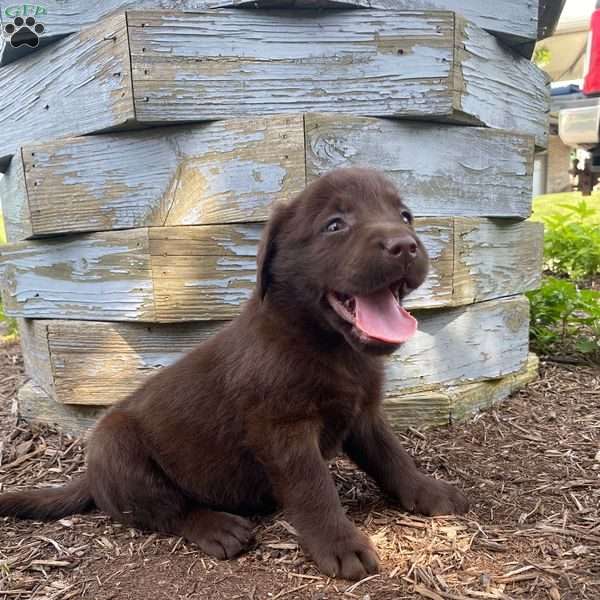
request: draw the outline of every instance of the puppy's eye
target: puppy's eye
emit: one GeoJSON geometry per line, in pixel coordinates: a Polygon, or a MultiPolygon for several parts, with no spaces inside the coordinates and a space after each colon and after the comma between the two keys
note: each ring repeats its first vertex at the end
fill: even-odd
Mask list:
{"type": "Polygon", "coordinates": [[[347,228],[347,224],[343,219],[339,218],[335,218],[330,220],[325,227],[324,231],[328,233],[332,233],[337,232],[343,230],[347,228]]]}
{"type": "Polygon", "coordinates": [[[401,216],[405,224],[412,224],[413,221],[413,217],[411,213],[405,210],[401,212],[401,216]]]}

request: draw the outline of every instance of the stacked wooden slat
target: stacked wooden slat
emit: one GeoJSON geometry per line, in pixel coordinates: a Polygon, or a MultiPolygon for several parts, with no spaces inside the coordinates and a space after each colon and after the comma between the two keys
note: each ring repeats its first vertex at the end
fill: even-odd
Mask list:
{"type": "MultiPolygon", "coordinates": [[[[538,2],[533,0],[348,0],[68,0],[44,0],[43,4],[19,4],[7,1],[0,4],[0,26],[12,23],[15,17],[33,17],[44,26],[44,32],[39,41],[38,47],[43,47],[52,42],[102,21],[109,15],[119,10],[144,9],[168,9],[192,12],[210,8],[243,7],[310,9],[321,8],[385,8],[399,10],[448,10],[460,13],[477,25],[499,37],[505,45],[526,56],[531,56],[533,45],[540,32],[541,21],[539,17],[538,2]]],[[[33,48],[25,44],[15,47],[10,44],[9,36],[0,37],[0,65],[8,64],[32,52],[33,48]]],[[[542,0],[546,4],[557,0],[542,0]]]]}
{"type": "MultiPolygon", "coordinates": [[[[388,8],[387,0],[328,0],[329,9],[307,10],[308,1],[295,0],[296,8],[254,9],[186,7],[192,12],[129,11],[114,14],[89,27],[70,25],[77,33],[0,69],[0,153],[6,170],[0,189],[10,246],[1,249],[2,293],[6,313],[19,318],[26,366],[32,381],[20,393],[21,412],[30,419],[55,422],[74,431],[90,426],[99,409],[124,397],[159,367],[169,364],[238,314],[255,282],[256,245],[273,203],[291,200],[306,184],[335,167],[361,164],[380,168],[397,183],[410,207],[419,216],[416,227],[433,259],[429,279],[405,304],[418,315],[421,331],[388,362],[388,409],[397,426],[447,423],[510,393],[535,373],[535,360],[528,356],[528,305],[523,293],[538,286],[543,235],[539,225],[524,221],[530,211],[534,146],[546,144],[547,92],[543,75],[529,61],[503,46],[505,40],[526,37],[521,25],[499,15],[494,22],[504,42],[453,12],[424,10],[420,0],[402,0],[401,10],[388,8]],[[21,97],[19,119],[12,108],[15,97],[21,97]]],[[[491,22],[491,2],[468,3],[467,15],[487,27],[491,22]]],[[[456,1],[435,0],[435,8],[455,8],[456,1]]]]}

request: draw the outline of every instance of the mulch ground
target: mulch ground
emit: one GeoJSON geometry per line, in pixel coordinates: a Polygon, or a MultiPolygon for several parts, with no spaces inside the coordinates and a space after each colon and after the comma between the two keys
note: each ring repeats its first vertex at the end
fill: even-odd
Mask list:
{"type": "MultiPolygon", "coordinates": [[[[331,467],[344,505],[352,519],[372,536],[382,559],[382,573],[357,583],[323,578],[298,547],[293,528],[279,515],[257,524],[257,542],[250,552],[234,561],[216,562],[179,539],[124,528],[95,513],[50,523],[19,522],[0,518],[0,600],[91,598],[97,600],[121,599],[312,600],[344,599],[377,600],[417,598],[436,600],[509,599],[600,599],[600,372],[592,367],[549,364],[542,365],[541,378],[508,401],[466,423],[431,431],[411,431],[402,437],[425,471],[460,484],[472,499],[472,512],[461,518],[420,518],[393,507],[364,475],[342,460],[331,467]]],[[[12,408],[15,392],[22,379],[21,359],[16,346],[0,347],[0,491],[58,484],[82,470],[84,453],[81,441],[18,421],[12,408]]]]}

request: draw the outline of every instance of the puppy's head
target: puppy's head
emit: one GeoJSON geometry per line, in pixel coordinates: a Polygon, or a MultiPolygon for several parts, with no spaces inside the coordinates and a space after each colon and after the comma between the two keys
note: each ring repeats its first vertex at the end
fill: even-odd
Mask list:
{"type": "Polygon", "coordinates": [[[321,326],[339,333],[356,350],[380,354],[392,352],[415,332],[416,322],[402,307],[404,297],[423,283],[428,269],[427,253],[413,228],[413,216],[392,183],[375,170],[354,168],[336,170],[322,177],[307,187],[293,203],[276,207],[264,233],[258,257],[257,294],[262,301],[268,295],[274,307],[284,310],[289,319],[308,315],[321,326]]]}

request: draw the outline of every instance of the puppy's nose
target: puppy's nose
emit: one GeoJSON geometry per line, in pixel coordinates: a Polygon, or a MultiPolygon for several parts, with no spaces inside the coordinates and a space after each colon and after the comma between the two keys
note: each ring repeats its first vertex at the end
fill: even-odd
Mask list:
{"type": "Polygon", "coordinates": [[[405,234],[406,235],[388,238],[383,241],[383,245],[386,252],[393,256],[413,259],[417,257],[418,247],[416,241],[412,236],[405,234]]]}

